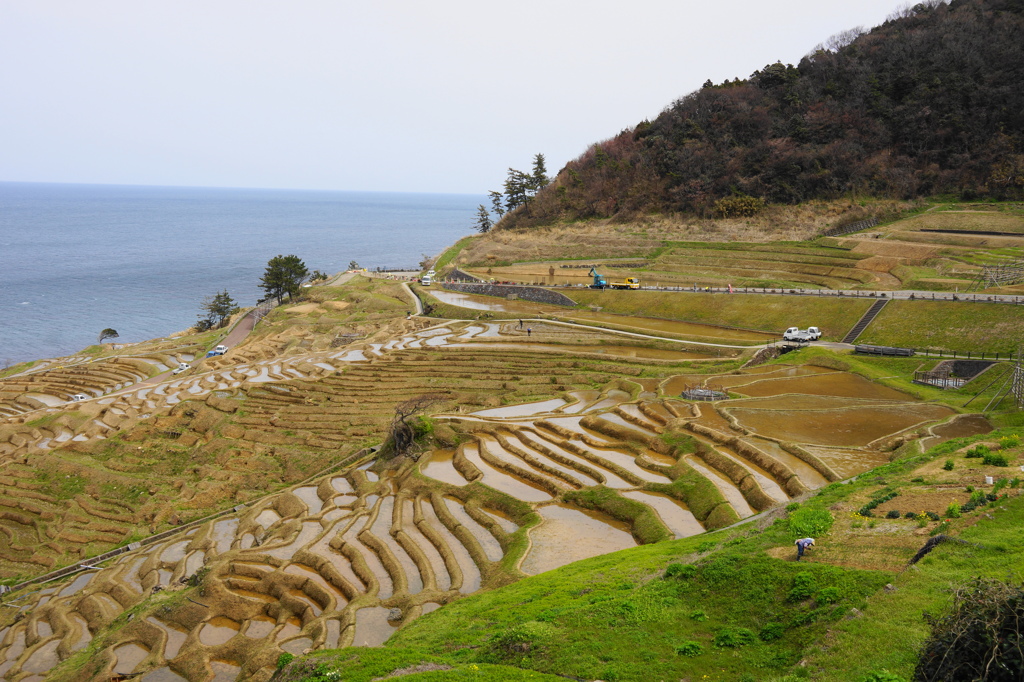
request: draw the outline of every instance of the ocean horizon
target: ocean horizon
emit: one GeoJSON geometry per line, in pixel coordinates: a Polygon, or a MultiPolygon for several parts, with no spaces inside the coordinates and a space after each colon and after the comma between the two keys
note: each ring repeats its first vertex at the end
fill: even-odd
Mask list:
{"type": "Polygon", "coordinates": [[[99,332],[107,327],[118,330],[120,342],[130,343],[169,335],[194,325],[203,299],[225,289],[242,306],[253,305],[263,294],[258,285],[269,259],[280,254],[297,254],[309,268],[331,274],[345,270],[352,260],[369,269],[416,268],[423,255],[433,256],[472,231],[476,207],[487,200],[482,195],[74,184],[0,182],[0,368],[18,362],[72,354],[96,342],[99,332]]]}

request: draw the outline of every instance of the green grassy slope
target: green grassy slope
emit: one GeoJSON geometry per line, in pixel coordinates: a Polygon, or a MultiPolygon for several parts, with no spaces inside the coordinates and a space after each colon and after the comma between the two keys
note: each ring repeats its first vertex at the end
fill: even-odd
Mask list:
{"type": "Polygon", "coordinates": [[[760,330],[781,333],[790,326],[818,326],[824,331],[824,340],[838,340],[849,331],[871,304],[870,300],[832,297],[774,296],[735,294],[710,294],[681,292],[572,290],[569,295],[582,306],[602,306],[602,311],[760,330]]]}
{"type": "Polygon", "coordinates": [[[1005,357],[1014,352],[1024,337],[1024,306],[1019,306],[981,302],[971,303],[944,301],[891,301],[858,339],[859,343],[876,344],[906,347],[993,353],[998,352],[1005,357]]]}

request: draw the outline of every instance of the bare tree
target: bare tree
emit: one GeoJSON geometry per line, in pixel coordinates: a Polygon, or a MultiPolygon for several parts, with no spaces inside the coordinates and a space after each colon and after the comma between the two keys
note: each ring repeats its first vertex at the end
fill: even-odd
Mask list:
{"type": "Polygon", "coordinates": [[[423,432],[417,428],[420,424],[419,417],[430,407],[443,399],[444,395],[436,394],[425,394],[397,404],[388,431],[388,442],[393,456],[408,456],[415,460],[422,454],[422,448],[416,439],[423,432]]]}

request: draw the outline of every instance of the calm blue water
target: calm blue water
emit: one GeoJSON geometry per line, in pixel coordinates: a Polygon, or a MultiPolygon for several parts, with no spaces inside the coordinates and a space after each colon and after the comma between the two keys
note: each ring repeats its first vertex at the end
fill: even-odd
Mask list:
{"type": "Polygon", "coordinates": [[[474,195],[448,195],[8,183],[0,183],[0,364],[71,354],[93,343],[101,330],[110,326],[120,332],[120,341],[140,341],[180,331],[194,323],[204,297],[225,289],[242,305],[251,305],[263,295],[257,286],[269,259],[278,254],[297,254],[311,270],[338,273],[354,260],[365,268],[416,266],[424,253],[434,255],[472,230],[475,207],[486,198],[474,195]]]}

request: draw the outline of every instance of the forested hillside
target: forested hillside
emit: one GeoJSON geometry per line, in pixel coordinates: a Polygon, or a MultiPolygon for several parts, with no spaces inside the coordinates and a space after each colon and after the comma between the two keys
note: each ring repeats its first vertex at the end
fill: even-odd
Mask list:
{"type": "Polygon", "coordinates": [[[951,193],[970,198],[1020,198],[1024,186],[1024,0],[954,0],[949,3],[929,2],[896,12],[884,24],[869,31],[855,29],[836,36],[804,57],[798,65],[769,64],[744,80],[710,83],[674,102],[657,117],[595,145],[560,171],[554,181],[498,225],[503,228],[544,224],[560,219],[627,217],[653,212],[691,212],[715,216],[750,215],[766,203],[792,203],[855,194],[899,198],[951,193]]]}

